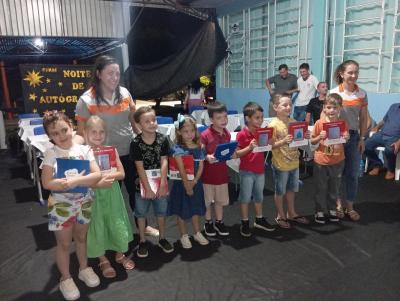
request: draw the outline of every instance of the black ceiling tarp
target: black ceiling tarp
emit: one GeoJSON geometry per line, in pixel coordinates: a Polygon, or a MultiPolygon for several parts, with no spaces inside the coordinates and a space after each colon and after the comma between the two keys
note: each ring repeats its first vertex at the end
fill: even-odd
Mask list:
{"type": "Polygon", "coordinates": [[[181,13],[164,9],[150,8],[135,8],[135,15],[132,28],[127,37],[130,61],[130,65],[126,72],[125,77],[134,97],[141,99],[151,99],[163,96],[178,90],[202,75],[214,73],[216,67],[226,55],[227,44],[218,23],[213,17],[204,20],[181,13]]]}

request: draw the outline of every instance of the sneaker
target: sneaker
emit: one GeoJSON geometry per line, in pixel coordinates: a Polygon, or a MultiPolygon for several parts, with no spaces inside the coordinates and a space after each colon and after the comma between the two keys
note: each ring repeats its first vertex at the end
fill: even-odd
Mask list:
{"type": "Polygon", "coordinates": [[[164,238],[159,240],[158,245],[165,253],[170,253],[174,251],[174,249],[172,245],[164,238]]]}
{"type": "Polygon", "coordinates": [[[259,218],[256,218],[255,222],[254,223],[254,227],[266,231],[270,232],[275,230],[275,227],[274,227],[268,223],[266,219],[263,217],[259,218]]]}
{"type": "Polygon", "coordinates": [[[60,280],[59,288],[65,300],[76,300],[80,298],[80,293],[72,278],[68,278],[68,279],[61,281],[60,280]]]}
{"type": "Polygon", "coordinates": [[[329,215],[328,217],[330,222],[339,222],[339,216],[338,218],[336,210],[329,210],[329,215]]]}
{"type": "Polygon", "coordinates": [[[159,230],[150,226],[146,226],[145,231],[145,235],[147,236],[158,237],[159,235],[159,230]]]}
{"type": "Polygon", "coordinates": [[[137,256],[141,258],[146,258],[148,255],[148,250],[146,242],[140,242],[137,250],[137,256]]]}
{"type": "Polygon", "coordinates": [[[315,222],[321,224],[325,224],[326,222],[326,220],[323,212],[319,212],[315,213],[315,222]]]}
{"type": "Polygon", "coordinates": [[[209,241],[205,238],[201,232],[196,232],[198,233],[194,234],[194,240],[198,242],[201,245],[208,245],[209,243],[209,241]]]}
{"type": "Polygon", "coordinates": [[[249,226],[249,222],[248,220],[244,221],[242,220],[240,228],[240,234],[245,237],[250,237],[251,235],[250,227],[249,226]]]}
{"type": "Polygon", "coordinates": [[[192,248],[192,244],[189,238],[189,235],[188,234],[184,234],[180,239],[181,244],[184,249],[190,249],[192,248]]]}
{"type": "Polygon", "coordinates": [[[213,227],[214,227],[214,229],[219,235],[224,236],[228,236],[229,234],[229,232],[224,224],[224,222],[222,221],[216,221],[213,227]]]}
{"type": "Polygon", "coordinates": [[[78,278],[84,282],[88,287],[95,287],[99,285],[100,284],[100,280],[91,267],[88,267],[84,269],[79,271],[78,278]]]}
{"type": "Polygon", "coordinates": [[[211,220],[210,222],[206,222],[204,225],[204,230],[206,235],[211,237],[216,236],[216,233],[213,222],[211,220]]]}

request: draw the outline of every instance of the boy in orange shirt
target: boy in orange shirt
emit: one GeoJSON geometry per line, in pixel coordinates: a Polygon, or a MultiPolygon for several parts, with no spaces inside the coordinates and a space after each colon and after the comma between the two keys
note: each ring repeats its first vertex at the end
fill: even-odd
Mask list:
{"type": "MultiPolygon", "coordinates": [[[[345,157],[343,144],[324,145],[324,142],[327,137],[327,133],[323,129],[323,124],[327,122],[340,121],[339,115],[342,104],[342,99],[340,95],[334,93],[327,96],[323,105],[323,113],[320,118],[315,124],[312,135],[311,142],[313,144],[320,143],[314,155],[314,171],[315,187],[316,191],[315,196],[315,206],[316,210],[315,217],[315,222],[321,224],[326,224],[326,219],[324,213],[324,207],[328,208],[328,219],[332,222],[340,222],[336,210],[336,202],[339,192],[339,187],[344,166],[344,161],[345,157]]],[[[345,120],[345,128],[344,137],[346,141],[349,139],[348,127],[345,120]]]]}

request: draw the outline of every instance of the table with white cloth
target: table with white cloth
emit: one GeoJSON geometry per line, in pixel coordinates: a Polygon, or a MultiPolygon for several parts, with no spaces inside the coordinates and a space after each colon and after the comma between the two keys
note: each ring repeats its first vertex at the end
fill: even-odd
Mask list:
{"type": "MultiPolygon", "coordinates": [[[[245,123],[243,114],[231,114],[227,116],[228,118],[228,123],[226,127],[228,131],[232,132],[239,128],[240,129],[244,127],[245,123]]],[[[211,122],[208,116],[208,114],[205,114],[204,119],[204,123],[205,125],[210,126],[211,122]]]]}
{"type": "Polygon", "coordinates": [[[207,116],[208,114],[206,109],[202,110],[196,110],[192,111],[191,115],[196,121],[196,123],[201,124],[203,124],[203,122],[206,114],[207,116]]]}
{"type": "MultiPolygon", "coordinates": [[[[159,124],[157,130],[157,132],[167,136],[171,142],[174,142],[176,137],[175,130],[175,125],[173,124],[159,124]]],[[[197,128],[201,127],[204,125],[200,124],[196,124],[197,128]]]]}

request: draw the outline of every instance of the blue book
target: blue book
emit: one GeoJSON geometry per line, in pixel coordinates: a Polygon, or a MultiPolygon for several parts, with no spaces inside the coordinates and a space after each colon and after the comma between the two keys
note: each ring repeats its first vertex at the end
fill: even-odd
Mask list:
{"type": "Polygon", "coordinates": [[[217,160],[220,161],[225,161],[230,160],[236,149],[238,144],[237,142],[228,142],[230,143],[221,144],[217,145],[214,155],[217,160]]]}
{"type": "MultiPolygon", "coordinates": [[[[80,173],[84,170],[84,175],[89,174],[90,170],[90,162],[87,160],[83,160],[65,159],[57,158],[57,169],[56,178],[66,178],[71,177],[80,173]]],[[[84,194],[88,192],[88,187],[79,186],[67,191],[59,191],[65,193],[84,193],[84,194]]]]}

